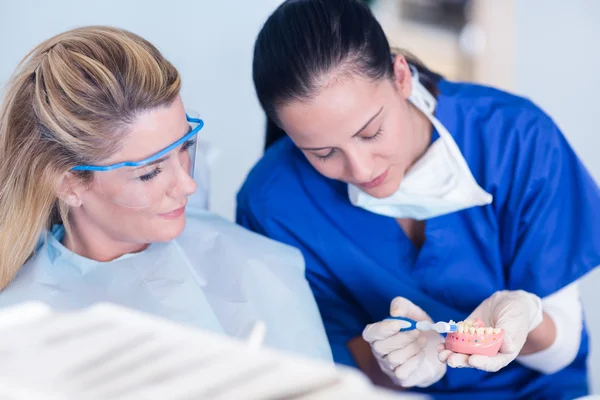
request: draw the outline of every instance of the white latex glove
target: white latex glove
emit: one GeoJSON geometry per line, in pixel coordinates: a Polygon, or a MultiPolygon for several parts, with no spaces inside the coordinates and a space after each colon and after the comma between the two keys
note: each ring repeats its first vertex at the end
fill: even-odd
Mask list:
{"type": "MultiPolygon", "coordinates": [[[[385,320],[367,326],[363,332],[363,337],[371,346],[372,351],[382,371],[391,378],[394,383],[403,387],[428,387],[442,378],[446,372],[446,365],[438,359],[437,346],[444,341],[442,336],[435,331],[423,332],[416,330],[404,332],[398,331],[411,325],[407,322],[398,320],[385,320]]],[[[390,315],[409,318],[418,320],[432,320],[422,309],[403,297],[396,297],[391,304],[390,315]]]]}
{"type": "Polygon", "coordinates": [[[445,349],[443,344],[438,347],[440,361],[447,363],[451,367],[471,367],[490,372],[495,372],[505,367],[518,356],[527,339],[529,333],[543,321],[542,302],[538,296],[521,290],[515,291],[498,291],[481,303],[471,314],[467,319],[472,320],[479,318],[488,326],[504,329],[504,340],[497,355],[492,357],[480,355],[467,355],[453,352],[445,349]]]}

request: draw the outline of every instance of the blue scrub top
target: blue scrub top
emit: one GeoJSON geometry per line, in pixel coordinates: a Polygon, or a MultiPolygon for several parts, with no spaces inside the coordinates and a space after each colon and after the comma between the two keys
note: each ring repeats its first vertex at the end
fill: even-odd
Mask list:
{"type": "MultiPolygon", "coordinates": [[[[600,263],[600,191],[553,121],[530,101],[487,87],[441,80],[436,116],[454,137],[478,183],[494,197],[492,204],[468,209],[428,220],[426,224],[426,241],[420,250],[413,245],[393,218],[377,215],[351,205],[347,193],[347,184],[321,176],[287,137],[276,142],[252,170],[238,195],[237,222],[259,233],[299,248],[307,261],[306,274],[319,306],[336,362],[356,366],[346,344],[349,340],[360,335],[367,324],[382,320],[388,315],[391,300],[397,296],[404,296],[423,308],[435,320],[463,320],[485,299],[496,291],[522,289],[544,297],[580,278],[600,263]]],[[[586,359],[588,354],[588,336],[584,326],[579,354],[571,365],[552,375],[544,375],[514,362],[495,374],[472,369],[450,369],[441,381],[421,391],[443,398],[462,398],[473,394],[487,399],[546,398],[574,398],[588,394],[586,359]]],[[[435,131],[432,141],[439,137],[435,131]]]]}

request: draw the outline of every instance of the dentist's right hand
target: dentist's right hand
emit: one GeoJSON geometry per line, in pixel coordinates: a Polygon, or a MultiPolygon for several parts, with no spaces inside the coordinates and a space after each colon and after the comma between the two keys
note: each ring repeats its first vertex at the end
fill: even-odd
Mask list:
{"type": "MultiPolygon", "coordinates": [[[[443,337],[435,331],[423,332],[416,330],[404,332],[398,331],[411,325],[404,321],[391,319],[367,325],[363,332],[363,339],[369,343],[373,354],[383,372],[390,377],[395,384],[404,387],[427,387],[439,381],[446,373],[446,365],[438,360],[437,346],[443,342],[443,337]]],[[[432,320],[422,309],[404,297],[397,297],[391,302],[390,316],[399,316],[417,320],[432,320]]]]}

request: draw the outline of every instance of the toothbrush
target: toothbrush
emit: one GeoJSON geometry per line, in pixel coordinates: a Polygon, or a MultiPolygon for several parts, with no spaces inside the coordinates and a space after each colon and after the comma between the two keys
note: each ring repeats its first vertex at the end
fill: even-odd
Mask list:
{"type": "Polygon", "coordinates": [[[428,331],[433,330],[439,333],[448,333],[457,331],[457,324],[453,321],[445,322],[441,321],[436,323],[433,323],[429,321],[416,321],[412,319],[403,317],[387,317],[391,319],[399,320],[407,322],[411,324],[411,326],[404,328],[400,329],[400,332],[410,331],[416,329],[423,331],[428,331]]]}

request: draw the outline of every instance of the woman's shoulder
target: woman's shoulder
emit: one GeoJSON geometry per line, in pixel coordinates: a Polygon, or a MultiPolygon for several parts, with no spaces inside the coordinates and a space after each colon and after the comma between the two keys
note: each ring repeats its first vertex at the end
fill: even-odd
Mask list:
{"type": "Polygon", "coordinates": [[[438,85],[440,91],[439,100],[442,109],[449,113],[453,113],[459,119],[466,123],[473,123],[477,120],[477,126],[486,130],[501,130],[505,132],[509,129],[520,131],[526,130],[531,127],[540,124],[544,125],[553,124],[551,117],[537,103],[525,96],[492,86],[477,83],[465,82],[456,82],[441,80],[438,85]]]}
{"type": "Polygon", "coordinates": [[[474,82],[441,80],[437,83],[441,98],[451,98],[458,102],[465,102],[474,105],[483,106],[516,107],[528,110],[535,110],[539,111],[539,107],[535,103],[525,96],[517,94],[505,89],[490,85],[474,82]]]}
{"type": "Polygon", "coordinates": [[[540,149],[563,148],[568,145],[562,132],[554,120],[538,105],[530,99],[493,87],[472,83],[460,83],[443,81],[440,86],[438,117],[452,135],[469,162],[474,163],[497,160],[500,165],[511,165],[517,162],[528,162],[530,154],[540,149]]]}
{"type": "MultiPolygon", "coordinates": [[[[47,243],[42,240],[40,240],[33,254],[24,264],[10,283],[0,293],[0,307],[4,307],[18,304],[23,302],[36,300],[50,303],[53,288],[52,285],[47,285],[44,283],[50,283],[46,278],[49,253],[50,250],[47,243]]],[[[43,234],[50,234],[48,231],[43,234]]]]}

